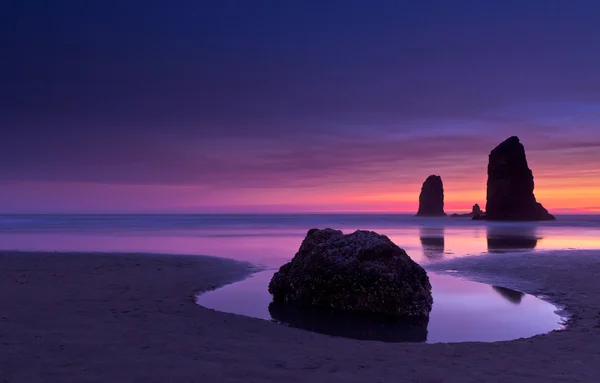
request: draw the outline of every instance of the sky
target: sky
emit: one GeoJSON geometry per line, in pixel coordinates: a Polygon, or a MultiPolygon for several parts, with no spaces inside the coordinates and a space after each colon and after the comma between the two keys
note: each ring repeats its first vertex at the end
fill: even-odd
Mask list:
{"type": "Polygon", "coordinates": [[[529,164],[535,175],[536,196],[551,212],[600,211],[600,25],[600,3],[592,0],[451,1],[317,0],[236,0],[166,1],[60,0],[52,1],[8,0],[0,13],[0,196],[0,213],[32,212],[326,212],[343,211],[416,212],[421,184],[430,173],[444,178],[446,211],[468,211],[475,202],[484,207],[487,157],[492,148],[511,135],[518,135],[526,148],[529,164]]]}

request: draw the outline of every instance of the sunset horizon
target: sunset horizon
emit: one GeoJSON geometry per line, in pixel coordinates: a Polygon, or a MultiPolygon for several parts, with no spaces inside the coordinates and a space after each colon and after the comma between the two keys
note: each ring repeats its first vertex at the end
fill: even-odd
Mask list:
{"type": "MultiPolygon", "coordinates": [[[[12,182],[0,186],[0,195],[4,201],[11,200],[11,207],[3,207],[0,213],[11,214],[28,214],[36,212],[50,214],[91,214],[102,212],[109,214],[170,214],[301,213],[392,213],[413,214],[417,211],[419,194],[423,182],[430,173],[440,175],[444,183],[445,208],[447,212],[465,213],[471,211],[473,204],[478,204],[485,210],[486,198],[486,177],[487,155],[478,161],[482,164],[479,175],[471,181],[462,173],[452,170],[446,172],[452,176],[432,170],[420,176],[398,172],[395,178],[391,170],[379,173],[371,169],[368,182],[341,180],[331,184],[325,183],[296,187],[263,187],[259,184],[249,187],[234,187],[215,189],[194,185],[107,184],[91,182],[12,182]],[[39,195],[34,199],[25,192],[45,191],[45,195],[39,195]],[[61,197],[65,192],[75,194],[66,200],[61,197]],[[379,180],[397,178],[397,182],[383,182],[379,180]]],[[[600,187],[600,179],[578,178],[575,172],[563,166],[561,175],[556,167],[544,171],[543,152],[528,150],[528,160],[534,174],[535,196],[550,210],[560,214],[589,214],[600,213],[600,197],[596,192],[600,187]]],[[[476,167],[474,159],[469,161],[471,169],[476,167]]]]}
{"type": "MultiPolygon", "coordinates": [[[[294,186],[294,179],[276,179],[291,185],[278,187],[269,182],[235,186],[235,179],[227,186],[196,185],[179,182],[175,184],[138,184],[85,182],[15,181],[0,185],[0,200],[11,201],[11,207],[2,206],[0,213],[92,213],[100,211],[110,213],[269,213],[325,213],[329,212],[415,213],[418,206],[418,197],[423,181],[431,174],[441,175],[444,185],[445,207],[448,212],[468,212],[475,203],[484,208],[486,203],[487,161],[486,149],[480,146],[476,150],[482,154],[476,157],[470,151],[471,159],[464,158],[464,152],[447,151],[430,159],[441,169],[446,169],[445,173],[434,170],[434,165],[426,164],[421,176],[407,171],[395,173],[390,164],[396,164],[400,170],[404,161],[414,164],[413,160],[400,157],[383,165],[381,171],[374,169],[365,170],[359,163],[346,170],[342,165],[335,169],[339,179],[334,181],[320,180],[318,170],[299,179],[300,185],[294,186]],[[447,158],[452,158],[451,168],[441,164],[447,158]],[[65,200],[64,193],[73,195],[65,200]]],[[[564,163],[564,156],[557,160],[556,154],[562,150],[579,156],[596,146],[581,145],[573,147],[526,148],[528,162],[534,174],[536,198],[550,209],[559,213],[591,214],[600,212],[600,197],[596,192],[600,187],[600,179],[578,176],[587,172],[583,169],[574,170],[564,163]]],[[[590,166],[589,173],[597,170],[590,166]]],[[[262,172],[269,171],[267,166],[262,172]]]]}

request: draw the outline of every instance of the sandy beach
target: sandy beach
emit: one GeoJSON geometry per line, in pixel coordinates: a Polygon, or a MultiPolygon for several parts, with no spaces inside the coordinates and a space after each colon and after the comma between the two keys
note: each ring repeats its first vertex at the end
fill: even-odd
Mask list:
{"type": "Polygon", "coordinates": [[[518,255],[503,254],[456,259],[427,266],[431,270],[441,271],[451,269],[469,278],[544,296],[549,300],[566,308],[573,316],[566,330],[515,341],[492,343],[426,344],[394,344],[335,338],[294,329],[266,321],[212,311],[196,305],[193,298],[196,293],[244,278],[255,269],[251,265],[214,257],[133,254],[7,253],[0,255],[0,382],[309,382],[600,382],[600,253],[584,251],[571,251],[518,255]]]}

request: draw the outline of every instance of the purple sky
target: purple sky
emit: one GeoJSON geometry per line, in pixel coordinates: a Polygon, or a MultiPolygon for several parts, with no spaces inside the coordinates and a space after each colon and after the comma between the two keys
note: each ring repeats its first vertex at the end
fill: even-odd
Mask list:
{"type": "Polygon", "coordinates": [[[451,1],[400,2],[396,1],[219,1],[98,1],[11,1],[0,17],[0,33],[4,54],[0,66],[0,211],[220,211],[242,209],[307,210],[324,208],[411,211],[421,182],[431,173],[441,174],[458,209],[483,202],[487,153],[510,134],[522,137],[539,186],[554,208],[600,207],[600,197],[590,197],[598,187],[600,96],[600,28],[597,18],[600,8],[596,1],[451,1]]]}

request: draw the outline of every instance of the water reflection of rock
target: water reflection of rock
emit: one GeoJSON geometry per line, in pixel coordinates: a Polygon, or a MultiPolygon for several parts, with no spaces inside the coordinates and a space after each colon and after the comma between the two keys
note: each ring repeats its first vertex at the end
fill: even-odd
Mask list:
{"type": "Polygon", "coordinates": [[[512,303],[516,304],[520,304],[525,294],[521,292],[498,286],[492,286],[492,288],[502,296],[512,303]]]}
{"type": "Polygon", "coordinates": [[[487,242],[488,252],[493,253],[502,253],[516,251],[522,251],[534,249],[538,243],[538,239],[535,227],[531,226],[499,227],[489,226],[487,228],[487,242]]]}
{"type": "Polygon", "coordinates": [[[302,308],[270,303],[269,312],[273,320],[287,324],[292,327],[323,334],[361,340],[371,340],[387,342],[426,342],[428,333],[427,329],[429,318],[413,319],[405,319],[369,314],[353,314],[317,308],[302,308]]]}
{"type": "Polygon", "coordinates": [[[442,228],[436,228],[420,227],[420,239],[423,249],[424,255],[427,259],[432,260],[437,260],[443,258],[445,250],[444,229],[442,228]]]}

